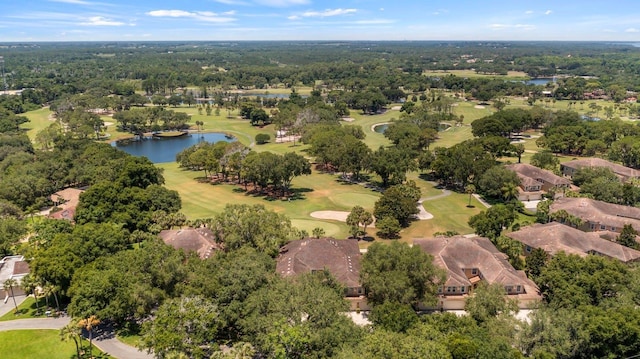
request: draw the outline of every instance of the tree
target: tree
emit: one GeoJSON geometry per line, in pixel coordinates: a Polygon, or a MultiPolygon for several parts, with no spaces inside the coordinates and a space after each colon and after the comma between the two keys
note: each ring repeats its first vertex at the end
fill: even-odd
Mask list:
{"type": "Polygon", "coordinates": [[[520,184],[520,180],[515,172],[501,165],[496,165],[487,170],[480,178],[478,182],[478,188],[481,193],[488,197],[495,198],[505,198],[505,192],[507,191],[509,200],[514,193],[513,190],[514,188],[517,199],[517,188],[520,184]]]}
{"type": "Polygon", "coordinates": [[[467,193],[469,195],[467,208],[468,207],[472,207],[471,204],[471,200],[472,196],[476,191],[476,187],[472,184],[467,184],[469,185],[465,186],[465,193],[467,193]]]}
{"type": "Polygon", "coordinates": [[[491,207],[473,216],[469,219],[468,223],[475,231],[478,235],[492,239],[499,237],[503,229],[509,227],[514,222],[516,215],[513,207],[501,204],[499,204],[491,207]]]}
{"type": "Polygon", "coordinates": [[[263,205],[242,205],[226,204],[224,211],[215,216],[211,225],[211,229],[214,233],[214,238],[217,242],[224,243],[225,251],[231,251],[236,250],[244,246],[249,246],[257,249],[275,257],[282,245],[290,240],[295,239],[295,232],[288,217],[266,209],[263,205]]]}
{"type": "Polygon", "coordinates": [[[536,153],[532,155],[530,163],[532,165],[543,169],[554,170],[556,169],[559,163],[559,159],[550,151],[542,151],[536,153]]]}
{"type": "Polygon", "coordinates": [[[445,280],[444,272],[434,265],[431,255],[421,250],[419,246],[409,247],[406,243],[394,242],[390,244],[374,243],[363,257],[360,278],[367,295],[368,300],[374,307],[388,302],[392,303],[410,305],[416,308],[421,303],[430,304],[435,302],[438,288],[445,280]]]}
{"type": "Polygon", "coordinates": [[[257,144],[263,144],[268,143],[270,139],[270,134],[260,133],[255,136],[255,140],[257,144]]]}
{"type": "Polygon", "coordinates": [[[382,329],[394,332],[404,333],[414,325],[419,319],[419,318],[415,310],[410,305],[404,304],[399,304],[392,302],[387,302],[375,306],[369,314],[369,319],[377,330],[382,329]]]}
{"type": "Polygon", "coordinates": [[[261,356],[279,358],[331,358],[342,346],[355,344],[360,336],[360,331],[350,319],[342,313],[348,309],[348,304],[343,298],[344,290],[327,270],[319,272],[304,274],[293,279],[283,279],[276,277],[267,285],[250,294],[246,300],[245,314],[240,323],[248,341],[254,345],[261,356]]]}
{"type": "Polygon", "coordinates": [[[14,294],[13,287],[17,285],[18,283],[16,279],[10,278],[4,281],[4,289],[7,294],[10,292],[14,303],[14,307],[15,307],[14,313],[17,313],[18,309],[14,294]]]}
{"type": "Polygon", "coordinates": [[[504,287],[500,284],[493,284],[489,285],[482,281],[479,286],[475,289],[473,295],[467,298],[465,305],[465,309],[471,317],[481,324],[488,321],[492,318],[499,316],[497,315],[511,316],[518,311],[517,302],[507,298],[504,287]]]}
{"type": "Polygon", "coordinates": [[[525,270],[528,276],[535,280],[541,273],[547,262],[549,258],[548,254],[544,250],[540,248],[534,248],[531,252],[525,259],[525,270]]]}
{"type": "Polygon", "coordinates": [[[93,351],[92,344],[93,330],[102,322],[94,315],[78,320],[77,326],[87,331],[89,338],[89,349],[90,357],[93,358],[93,351]]]}
{"type": "Polygon", "coordinates": [[[219,349],[214,341],[218,327],[218,307],[210,300],[200,296],[169,299],[159,307],[153,319],[142,324],[140,347],[154,352],[156,356],[161,358],[173,353],[185,353],[189,357],[208,358],[219,349]]]}
{"type": "Polygon", "coordinates": [[[355,236],[359,235],[359,226],[363,225],[362,233],[366,234],[366,227],[372,223],[373,223],[373,216],[362,207],[357,205],[352,208],[352,209],[347,217],[346,222],[351,228],[355,227],[355,236]]]}
{"type": "Polygon", "coordinates": [[[626,266],[617,260],[598,256],[589,256],[582,258],[576,255],[568,255],[563,252],[559,252],[551,258],[541,272],[536,281],[543,296],[544,301],[552,308],[576,308],[586,305],[592,305],[597,306],[603,303],[620,300],[621,294],[629,284],[630,274],[626,266]]]}
{"type": "Polygon", "coordinates": [[[416,169],[416,162],[411,158],[411,153],[396,147],[387,148],[381,147],[373,153],[371,161],[371,170],[381,177],[383,188],[393,184],[399,184],[405,180],[407,171],[416,169]]]}
{"type": "Polygon", "coordinates": [[[638,231],[633,228],[631,224],[625,224],[620,234],[617,239],[617,242],[625,246],[635,249],[639,249],[640,245],[636,239],[638,235],[638,231]]]}
{"type": "Polygon", "coordinates": [[[317,227],[312,230],[312,233],[315,238],[319,238],[324,236],[325,235],[325,231],[324,229],[320,227],[317,227]]]}
{"type": "Polygon", "coordinates": [[[81,330],[77,322],[71,322],[59,330],[60,340],[64,341],[73,340],[76,348],[77,359],[82,359],[81,352],[81,330]]]}
{"type": "Polygon", "coordinates": [[[393,217],[384,217],[376,221],[378,231],[377,233],[380,237],[388,239],[398,238],[398,234],[402,228],[399,221],[393,217]]]}
{"type": "Polygon", "coordinates": [[[393,186],[387,189],[379,200],[375,204],[373,213],[377,221],[384,219],[386,217],[390,217],[395,219],[403,226],[407,226],[409,222],[419,211],[417,207],[417,203],[420,198],[421,194],[420,190],[413,181],[406,184],[402,184],[393,186]]]}

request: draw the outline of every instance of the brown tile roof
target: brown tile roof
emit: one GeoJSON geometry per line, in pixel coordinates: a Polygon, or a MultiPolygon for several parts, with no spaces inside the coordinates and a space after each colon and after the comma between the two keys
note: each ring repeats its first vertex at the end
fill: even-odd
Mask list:
{"type": "Polygon", "coordinates": [[[486,237],[473,237],[455,236],[453,237],[440,237],[414,240],[414,245],[418,245],[421,249],[433,256],[435,264],[447,270],[447,279],[446,286],[470,286],[471,283],[463,269],[478,269],[483,279],[489,284],[498,283],[505,286],[513,286],[522,285],[526,293],[535,296],[539,296],[537,285],[528,279],[523,271],[515,270],[507,260],[507,256],[498,250],[486,237]]]}
{"type": "MultiPolygon", "coordinates": [[[[607,231],[599,232],[584,232],[574,228],[555,222],[544,224],[536,224],[522,228],[518,231],[505,234],[508,236],[523,243],[528,246],[534,248],[541,248],[552,255],[562,251],[568,254],[576,254],[583,257],[593,252],[625,262],[635,261],[640,259],[640,251],[632,249],[606,239],[607,237],[611,237],[612,232],[607,231]]],[[[613,237],[617,238],[617,232],[613,237]]]]}
{"type": "Polygon", "coordinates": [[[78,207],[79,199],[80,195],[84,192],[84,190],[73,188],[67,188],[51,195],[50,198],[61,210],[54,212],[50,213],[49,217],[56,219],[63,219],[71,221],[73,220],[75,213],[77,205],[78,207]]]}
{"type": "Polygon", "coordinates": [[[565,197],[555,200],[550,207],[550,214],[564,209],[568,213],[585,221],[621,228],[626,224],[631,224],[635,230],[640,231],[640,208],[613,204],[586,198],[573,198],[565,197]]]}
{"type": "Polygon", "coordinates": [[[546,170],[527,164],[521,163],[511,164],[504,166],[507,168],[515,172],[522,178],[523,177],[529,178],[534,180],[538,182],[543,181],[551,184],[555,186],[566,185],[570,185],[571,181],[563,177],[554,174],[553,172],[546,170]]]}
{"type": "Polygon", "coordinates": [[[187,252],[195,252],[203,259],[209,258],[216,250],[220,249],[220,245],[214,241],[214,236],[211,230],[207,228],[185,228],[187,229],[173,230],[163,230],[157,235],[167,244],[177,249],[181,249],[187,252]]]}
{"type": "Polygon", "coordinates": [[[22,260],[23,261],[19,261],[15,262],[13,270],[13,275],[19,275],[26,274],[30,273],[30,269],[29,265],[26,261],[22,260]]]}
{"type": "Polygon", "coordinates": [[[285,277],[293,276],[314,271],[327,269],[340,282],[349,288],[361,287],[359,278],[361,253],[356,239],[338,240],[331,238],[310,238],[301,240],[295,240],[288,243],[281,248],[280,253],[277,259],[276,272],[285,277]]]}
{"type": "Polygon", "coordinates": [[[619,176],[626,178],[640,177],[640,171],[627,167],[614,163],[608,161],[600,158],[585,158],[583,159],[579,159],[562,163],[561,166],[575,169],[586,168],[603,167],[610,168],[613,172],[619,176]]]}

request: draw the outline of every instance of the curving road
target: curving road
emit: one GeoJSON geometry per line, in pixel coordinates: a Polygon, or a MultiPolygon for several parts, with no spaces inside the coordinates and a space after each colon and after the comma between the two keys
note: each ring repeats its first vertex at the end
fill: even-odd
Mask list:
{"type": "MultiPolygon", "coordinates": [[[[120,342],[115,336],[113,330],[107,329],[97,333],[93,341],[94,345],[104,352],[115,358],[128,359],[150,359],[155,358],[151,355],[140,351],[136,348],[120,342]]],[[[51,318],[23,319],[0,322],[0,331],[21,330],[29,330],[46,329],[57,330],[67,325],[72,319],[68,317],[63,317],[59,318],[51,318]]]]}

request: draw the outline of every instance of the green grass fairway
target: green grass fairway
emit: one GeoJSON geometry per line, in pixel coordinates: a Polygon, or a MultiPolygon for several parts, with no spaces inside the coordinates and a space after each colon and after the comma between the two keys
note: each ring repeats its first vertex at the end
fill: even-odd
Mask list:
{"type": "MultiPolygon", "coordinates": [[[[10,331],[0,332],[0,338],[1,358],[6,359],[43,358],[52,359],[69,359],[76,356],[76,350],[75,345],[72,340],[65,342],[61,341],[58,330],[16,330],[10,331]]],[[[112,358],[102,353],[94,347],[93,353],[96,358],[112,358]]],[[[89,344],[85,340],[83,344],[85,347],[89,344]]]]}
{"type": "Polygon", "coordinates": [[[513,80],[517,79],[524,80],[531,78],[524,72],[518,71],[508,71],[507,75],[489,74],[478,73],[473,70],[430,70],[422,73],[427,76],[441,76],[454,75],[460,77],[476,77],[497,78],[501,78],[513,80]]]}
{"type": "Polygon", "coordinates": [[[478,213],[486,208],[473,197],[471,202],[472,208],[467,207],[469,196],[465,194],[452,193],[451,195],[436,200],[423,202],[424,209],[435,216],[433,219],[413,222],[410,227],[405,229],[401,234],[402,240],[410,242],[414,238],[420,238],[432,236],[435,232],[456,231],[461,234],[473,233],[473,229],[467,225],[468,218],[478,213]]]}
{"type": "Polygon", "coordinates": [[[293,182],[293,189],[299,192],[303,198],[290,200],[280,199],[273,200],[245,193],[242,186],[227,184],[213,184],[197,181],[203,176],[202,172],[185,171],[179,168],[176,163],[168,163],[158,165],[163,168],[167,188],[178,191],[182,199],[183,205],[182,212],[191,219],[212,217],[223,210],[226,204],[240,203],[247,204],[261,204],[268,208],[277,212],[286,214],[299,229],[306,229],[310,234],[312,229],[318,227],[325,229],[326,234],[345,239],[348,235],[348,228],[346,224],[336,221],[316,219],[309,216],[311,212],[323,210],[350,211],[354,205],[360,205],[369,211],[373,211],[373,206],[379,197],[379,193],[356,184],[344,184],[338,181],[338,175],[333,175],[316,172],[309,176],[297,177],[293,182]]]}
{"type": "Polygon", "coordinates": [[[48,107],[45,107],[40,109],[24,113],[23,115],[29,119],[29,121],[21,126],[21,128],[26,130],[29,137],[33,143],[37,133],[55,122],[49,119],[50,114],[52,114],[48,107]]]}

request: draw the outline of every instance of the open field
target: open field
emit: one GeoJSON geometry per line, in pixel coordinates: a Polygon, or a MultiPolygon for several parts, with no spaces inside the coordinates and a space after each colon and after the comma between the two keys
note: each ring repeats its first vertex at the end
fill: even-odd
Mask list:
{"type": "Polygon", "coordinates": [[[428,71],[424,71],[423,74],[429,76],[438,75],[445,76],[449,74],[461,77],[475,77],[498,78],[502,78],[514,80],[527,80],[530,78],[525,72],[517,71],[508,71],[506,75],[490,74],[478,73],[473,70],[430,70],[428,71]]]}
{"type": "Polygon", "coordinates": [[[33,143],[35,140],[36,134],[54,122],[48,118],[52,113],[47,106],[45,107],[34,111],[27,112],[23,115],[29,119],[29,122],[22,125],[21,127],[27,131],[27,134],[33,143]]]}
{"type": "MultiPolygon", "coordinates": [[[[17,330],[11,331],[0,332],[0,348],[2,348],[2,359],[9,359],[40,358],[55,359],[68,359],[76,356],[76,350],[75,345],[72,340],[65,342],[61,341],[58,330],[17,330]]],[[[94,347],[93,353],[96,358],[112,358],[104,354],[94,347]]],[[[83,341],[84,347],[88,346],[88,341],[83,341]]]]}

